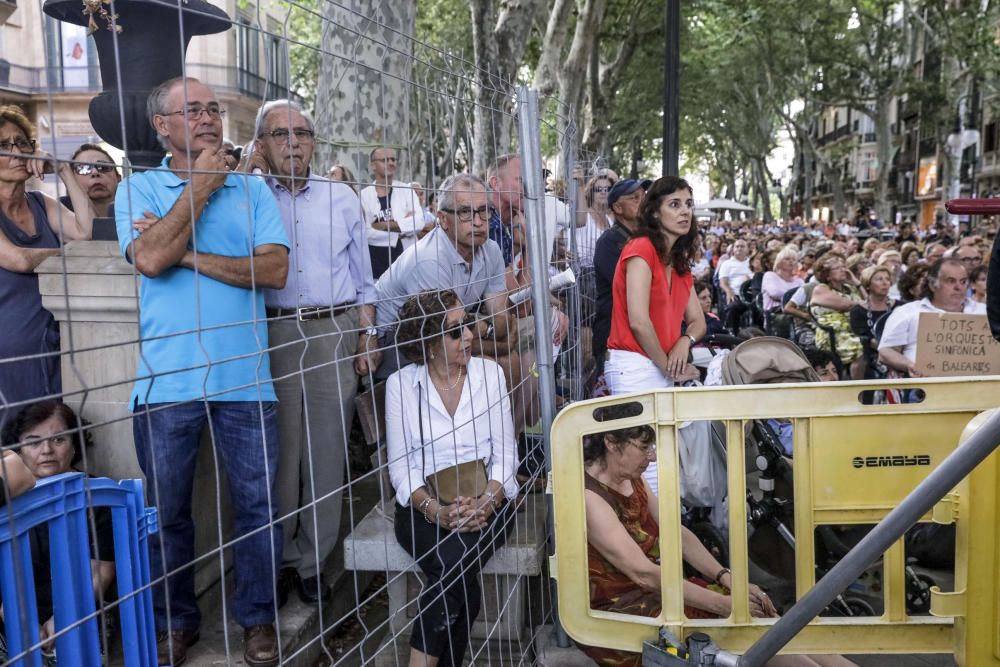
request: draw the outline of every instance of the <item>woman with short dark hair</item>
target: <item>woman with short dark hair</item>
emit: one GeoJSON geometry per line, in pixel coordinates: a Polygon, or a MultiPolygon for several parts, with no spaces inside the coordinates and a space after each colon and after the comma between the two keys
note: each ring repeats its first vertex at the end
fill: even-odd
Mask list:
{"type": "MultiPolygon", "coordinates": [[[[70,407],[58,401],[45,400],[36,402],[26,407],[3,426],[2,445],[16,450],[23,464],[36,480],[78,470],[77,466],[83,459],[83,450],[87,443],[87,438],[78,418],[70,407]]],[[[44,525],[31,530],[30,541],[38,616],[39,620],[43,619],[39,635],[44,643],[43,651],[49,650],[55,629],[53,614],[50,549],[48,528],[44,525]]],[[[87,533],[97,538],[91,546],[91,566],[94,596],[101,599],[115,577],[114,552],[114,538],[111,515],[108,507],[95,508],[88,517],[91,521],[91,528],[87,533]]],[[[6,656],[6,644],[3,638],[4,628],[0,621],[0,663],[6,656]]]]}
{"type": "MultiPolygon", "coordinates": [[[[643,472],[656,457],[655,433],[649,425],[609,430],[584,437],[585,501],[591,609],[654,617],[661,611],[661,581],[657,498],[643,478],[643,472]]],[[[686,615],[691,618],[724,617],[730,614],[732,577],[729,569],[722,566],[688,529],[681,526],[681,550],[684,561],[703,576],[685,581],[683,591],[686,615]]],[[[598,647],[582,646],[583,651],[602,667],[641,667],[641,654],[598,647]]],[[[804,667],[846,667],[855,664],[839,656],[780,656],[766,663],[771,666],[804,667]]],[[[749,611],[753,617],[775,617],[777,612],[768,595],[756,585],[749,584],[749,611]]],[[[608,421],[632,416],[627,403],[600,409],[600,420],[608,421]]]]}
{"type": "Polygon", "coordinates": [[[987,285],[988,265],[982,264],[972,270],[969,276],[969,282],[973,299],[979,303],[986,303],[987,289],[987,285]]]}
{"type": "Polygon", "coordinates": [[[513,504],[507,501],[517,494],[516,472],[518,464],[510,402],[503,369],[492,360],[471,357],[474,320],[453,290],[427,291],[410,297],[401,308],[396,340],[409,364],[392,374],[386,382],[385,402],[388,468],[396,495],[395,534],[400,545],[414,558],[426,577],[411,638],[410,666],[461,665],[467,648],[470,627],[479,614],[481,595],[478,572],[505,540],[513,519],[513,504]]]}

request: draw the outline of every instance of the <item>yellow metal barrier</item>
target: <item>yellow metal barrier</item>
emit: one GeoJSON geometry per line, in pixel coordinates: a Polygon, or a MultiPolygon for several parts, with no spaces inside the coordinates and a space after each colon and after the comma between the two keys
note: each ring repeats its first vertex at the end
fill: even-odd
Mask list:
{"type": "MultiPolygon", "coordinates": [[[[683,637],[698,629],[709,633],[725,650],[742,653],[774,620],[752,618],[748,611],[746,484],[743,437],[748,419],[789,418],[794,426],[794,523],[797,596],[802,596],[814,583],[816,525],[873,524],[883,517],[958,445],[965,429],[973,429],[980,413],[1000,403],[1000,378],[921,379],[926,396],[921,404],[863,405],[858,398],[862,390],[914,387],[915,382],[831,383],[745,386],[654,391],[576,403],[560,412],[552,427],[553,468],[548,491],[553,494],[556,534],[550,572],[558,579],[559,617],[568,634],[582,643],[639,652],[643,641],[655,638],[660,625],[683,637]],[[655,618],[590,610],[584,496],[582,437],[586,434],[649,423],[657,432],[662,599],[662,613],[655,618]],[[726,425],[730,511],[730,559],[733,572],[733,612],[727,619],[689,620],[683,614],[677,430],[681,422],[715,420],[726,425]],[[630,401],[643,405],[639,416],[604,423],[594,420],[595,408],[630,401]]],[[[905,608],[904,546],[899,541],[884,554],[883,571],[885,609],[881,617],[817,618],[784,649],[790,653],[954,653],[959,665],[974,667],[1000,664],[1000,557],[1000,467],[995,453],[923,519],[957,524],[957,550],[954,593],[932,592],[932,616],[909,616],[905,608]]]]}

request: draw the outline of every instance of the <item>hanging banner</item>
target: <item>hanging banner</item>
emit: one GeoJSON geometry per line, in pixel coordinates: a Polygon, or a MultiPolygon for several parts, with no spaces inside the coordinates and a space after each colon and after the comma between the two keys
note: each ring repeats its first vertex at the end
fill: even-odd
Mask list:
{"type": "Polygon", "coordinates": [[[62,48],[63,84],[66,89],[89,89],[89,67],[87,45],[87,32],[85,26],[78,26],[67,23],[61,23],[62,48]]]}
{"type": "Polygon", "coordinates": [[[921,158],[918,167],[917,178],[915,184],[915,197],[926,197],[933,196],[937,187],[937,157],[927,157],[921,158]]]}

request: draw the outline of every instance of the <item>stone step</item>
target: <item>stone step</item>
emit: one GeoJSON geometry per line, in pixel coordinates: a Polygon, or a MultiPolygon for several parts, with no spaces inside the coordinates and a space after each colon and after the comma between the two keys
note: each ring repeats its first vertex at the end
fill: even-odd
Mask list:
{"type": "MultiPolygon", "coordinates": [[[[379,508],[373,508],[344,541],[344,562],[347,569],[388,572],[417,571],[415,563],[399,544],[394,534],[392,516],[384,514],[379,508]]],[[[546,513],[545,498],[543,494],[531,494],[525,500],[525,509],[517,513],[515,528],[511,532],[505,545],[498,550],[483,569],[483,574],[507,574],[533,576],[541,574],[543,565],[546,533],[545,520],[546,513]]]]}

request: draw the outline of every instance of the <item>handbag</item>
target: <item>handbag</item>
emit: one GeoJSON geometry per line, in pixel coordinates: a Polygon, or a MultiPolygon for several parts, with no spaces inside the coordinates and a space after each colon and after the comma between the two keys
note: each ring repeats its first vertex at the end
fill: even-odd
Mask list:
{"type": "MultiPolygon", "coordinates": [[[[486,492],[488,481],[484,462],[480,459],[469,461],[445,468],[429,475],[425,475],[425,484],[431,494],[442,504],[447,505],[453,503],[457,497],[478,497],[486,492]]],[[[422,471],[425,467],[425,456],[422,414],[422,383],[418,383],[418,416],[420,435],[422,466],[422,471]]]]}

